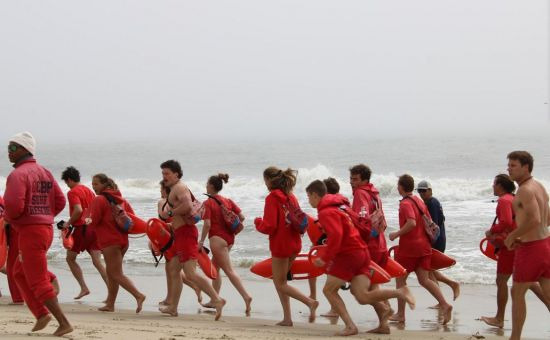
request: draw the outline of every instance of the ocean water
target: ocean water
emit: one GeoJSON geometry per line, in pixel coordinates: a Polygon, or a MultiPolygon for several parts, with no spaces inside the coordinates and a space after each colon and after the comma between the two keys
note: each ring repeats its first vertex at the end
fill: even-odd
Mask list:
{"type": "MultiPolygon", "coordinates": [[[[377,140],[368,139],[298,140],[278,142],[269,141],[235,142],[196,141],[163,143],[158,141],[146,142],[80,144],[76,143],[39,145],[37,155],[39,162],[48,168],[59,178],[63,169],[69,165],[74,165],[81,171],[83,183],[89,185],[93,174],[103,172],[115,179],[121,190],[141,218],[146,219],[156,216],[156,203],[159,198],[160,162],[169,159],[177,159],[182,163],[185,181],[197,197],[201,197],[208,177],[221,171],[230,173],[230,180],[221,193],[231,198],[242,208],[246,218],[244,231],[238,236],[232,252],[232,262],[242,268],[269,256],[267,236],[256,232],[252,223],[254,217],[262,215],[264,200],[267,193],[262,177],[262,170],[269,165],[298,169],[298,181],[295,192],[304,210],[313,215],[317,214],[308,204],[304,188],[313,180],[334,176],[341,184],[341,193],[351,198],[348,167],[360,163],[368,164],[374,172],[371,181],[380,190],[389,227],[387,233],[398,228],[398,205],[400,197],[396,189],[397,176],[409,172],[417,181],[425,179],[431,182],[435,196],[441,201],[446,216],[447,254],[456,259],[458,264],[447,270],[448,276],[465,283],[490,284],[494,282],[496,263],[484,257],[479,250],[479,242],[494,218],[496,205],[491,186],[493,176],[506,171],[506,155],[510,150],[522,149],[530,151],[535,157],[535,177],[550,189],[550,137],[542,135],[517,137],[468,136],[412,138],[377,140]]],[[[154,268],[146,237],[132,238],[125,261],[139,269],[142,274],[158,275],[154,268]]],[[[66,255],[57,237],[49,253],[50,261],[62,263],[66,255]]],[[[0,193],[4,191],[6,177],[11,169],[4,152],[4,161],[0,162],[0,193]]],[[[303,240],[303,251],[307,252],[311,244],[306,235],[303,240]]],[[[67,219],[68,208],[57,219],[67,219]]],[[[83,261],[89,261],[88,255],[81,255],[83,261]]],[[[61,182],[64,191],[69,189],[61,182]]]]}

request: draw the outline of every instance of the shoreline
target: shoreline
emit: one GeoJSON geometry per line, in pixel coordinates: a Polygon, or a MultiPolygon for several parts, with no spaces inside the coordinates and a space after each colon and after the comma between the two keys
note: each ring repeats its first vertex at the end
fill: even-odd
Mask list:
{"type": "MultiPolygon", "coordinates": [[[[323,276],[319,277],[317,285],[317,298],[320,303],[315,324],[308,324],[308,308],[296,301],[291,301],[293,320],[296,327],[290,328],[273,326],[282,318],[282,311],[272,281],[255,276],[246,268],[236,268],[252,298],[252,318],[245,317],[243,300],[224,275],[221,296],[227,300],[221,322],[214,322],[214,315],[197,303],[195,292],[184,285],[179,307],[179,317],[174,318],[161,315],[157,303],[164,298],[166,287],[163,264],[156,268],[154,274],[144,275],[141,267],[125,263],[125,272],[141,291],[147,296],[142,314],[134,314],[135,300],[121,288],[117,301],[115,313],[102,313],[97,310],[106,295],[106,287],[94,268],[84,264],[82,268],[91,293],[80,301],[72,300],[79,290],[75,280],[67,267],[59,263],[50,265],[50,270],[56,274],[61,286],[59,299],[66,314],[76,331],[70,338],[89,339],[110,339],[109,334],[102,331],[104,321],[115,321],[127,328],[139,328],[144,325],[148,328],[137,338],[156,339],[178,338],[176,334],[184,334],[188,338],[206,338],[217,339],[225,335],[236,339],[245,338],[259,338],[248,334],[234,334],[242,328],[256,332],[268,329],[269,338],[278,339],[306,338],[313,337],[331,338],[334,333],[344,327],[340,319],[337,326],[331,325],[332,320],[318,316],[329,309],[328,303],[322,294],[323,276]],[[191,329],[197,328],[196,334],[187,332],[187,321],[191,322],[191,329]],[[151,333],[156,334],[151,337],[143,337],[151,333]],[[98,324],[96,328],[89,326],[98,324]]],[[[460,298],[453,302],[450,287],[442,286],[442,291],[454,308],[452,321],[446,327],[437,323],[437,311],[427,308],[435,304],[435,299],[419,286],[413,274],[408,283],[418,303],[414,311],[406,309],[407,325],[391,324],[392,336],[368,335],[364,332],[377,326],[377,320],[372,306],[360,306],[348,292],[340,292],[354,321],[359,328],[361,338],[402,338],[411,334],[420,339],[432,339],[451,338],[464,339],[478,333],[487,338],[504,339],[511,334],[511,299],[507,306],[504,329],[493,328],[478,320],[480,316],[491,316],[496,310],[496,285],[462,285],[460,298]]],[[[26,306],[7,306],[8,298],[4,296],[0,300],[0,335],[26,336],[35,321],[26,306]],[[13,312],[17,313],[17,319],[13,318],[13,312]]],[[[524,329],[524,338],[537,339],[550,339],[550,314],[544,305],[532,294],[527,293],[528,314],[524,329]]],[[[291,284],[307,294],[309,290],[307,280],[295,280],[291,284]]],[[[0,288],[4,294],[8,295],[6,276],[0,276],[0,288]]],[[[52,321],[48,329],[53,332],[56,322],[52,321]]],[[[384,285],[389,288],[394,288],[394,282],[384,285]]],[[[396,310],[396,301],[391,301],[392,307],[396,310]]],[[[208,301],[208,297],[203,293],[203,301],[208,301]]],[[[130,338],[131,333],[121,338],[130,338]]]]}

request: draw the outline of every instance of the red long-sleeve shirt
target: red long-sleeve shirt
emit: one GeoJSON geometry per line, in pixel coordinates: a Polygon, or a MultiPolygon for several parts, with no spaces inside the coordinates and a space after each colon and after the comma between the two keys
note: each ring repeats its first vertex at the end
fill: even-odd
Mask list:
{"type": "Polygon", "coordinates": [[[490,227],[490,232],[493,234],[509,233],[514,230],[517,226],[514,219],[513,206],[512,204],[514,197],[512,194],[506,194],[499,197],[496,209],[497,222],[490,227]]]}
{"type": "Polygon", "coordinates": [[[57,215],[64,209],[66,202],[64,195],[57,182],[49,171],[37,163],[35,159],[31,157],[17,163],[14,170],[9,175],[6,182],[6,189],[4,194],[5,208],[5,216],[6,220],[16,226],[23,225],[36,225],[53,224],[55,215],[57,215]]]}
{"type": "MultiPolygon", "coordinates": [[[[256,225],[256,229],[261,233],[269,235],[269,245],[272,257],[282,257],[280,258],[290,257],[299,253],[301,249],[301,237],[300,233],[291,228],[290,223],[286,220],[285,213],[283,206],[287,201],[287,197],[280,189],[272,190],[265,200],[264,213],[263,219],[256,225]]],[[[289,194],[288,198],[297,206],[298,202],[294,194],[289,194]]]]}
{"type": "Polygon", "coordinates": [[[354,226],[350,218],[339,207],[343,205],[349,206],[349,201],[344,197],[338,194],[335,195],[327,194],[321,200],[317,208],[318,209],[319,223],[326,233],[327,237],[326,250],[322,256],[322,260],[328,263],[337,255],[352,252],[355,250],[367,248],[358,231],[354,226]]]}

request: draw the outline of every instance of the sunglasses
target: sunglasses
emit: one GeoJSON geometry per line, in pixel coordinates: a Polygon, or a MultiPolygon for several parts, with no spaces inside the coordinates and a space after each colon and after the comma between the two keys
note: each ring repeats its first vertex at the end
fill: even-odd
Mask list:
{"type": "Polygon", "coordinates": [[[426,189],[417,189],[417,192],[420,193],[424,193],[428,190],[426,189]]]}
{"type": "Polygon", "coordinates": [[[19,147],[18,145],[14,144],[9,144],[8,147],[8,152],[11,152],[12,153],[17,151],[19,147]]]}

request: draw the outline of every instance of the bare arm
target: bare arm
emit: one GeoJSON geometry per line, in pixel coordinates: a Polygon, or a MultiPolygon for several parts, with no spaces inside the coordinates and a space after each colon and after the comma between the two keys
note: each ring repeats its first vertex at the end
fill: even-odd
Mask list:
{"type": "Polygon", "coordinates": [[[401,236],[408,233],[413,230],[416,226],[416,220],[412,219],[407,219],[407,220],[404,226],[399,230],[390,234],[390,240],[392,240],[392,241],[401,236]]]}
{"type": "Polygon", "coordinates": [[[175,215],[186,216],[190,214],[192,209],[191,198],[188,190],[184,187],[178,187],[175,191],[174,193],[177,199],[177,201],[181,202],[181,204],[171,209],[173,215],[175,215]]]}
{"type": "Polygon", "coordinates": [[[79,220],[82,214],[83,210],[81,205],[79,204],[75,204],[73,207],[73,212],[70,217],[68,221],[65,223],[64,228],[66,228],[68,227],[78,220],[79,220]]]}
{"type": "Polygon", "coordinates": [[[238,214],[239,220],[240,218],[241,223],[243,223],[245,219],[245,217],[242,213],[242,212],[238,214]]]}

